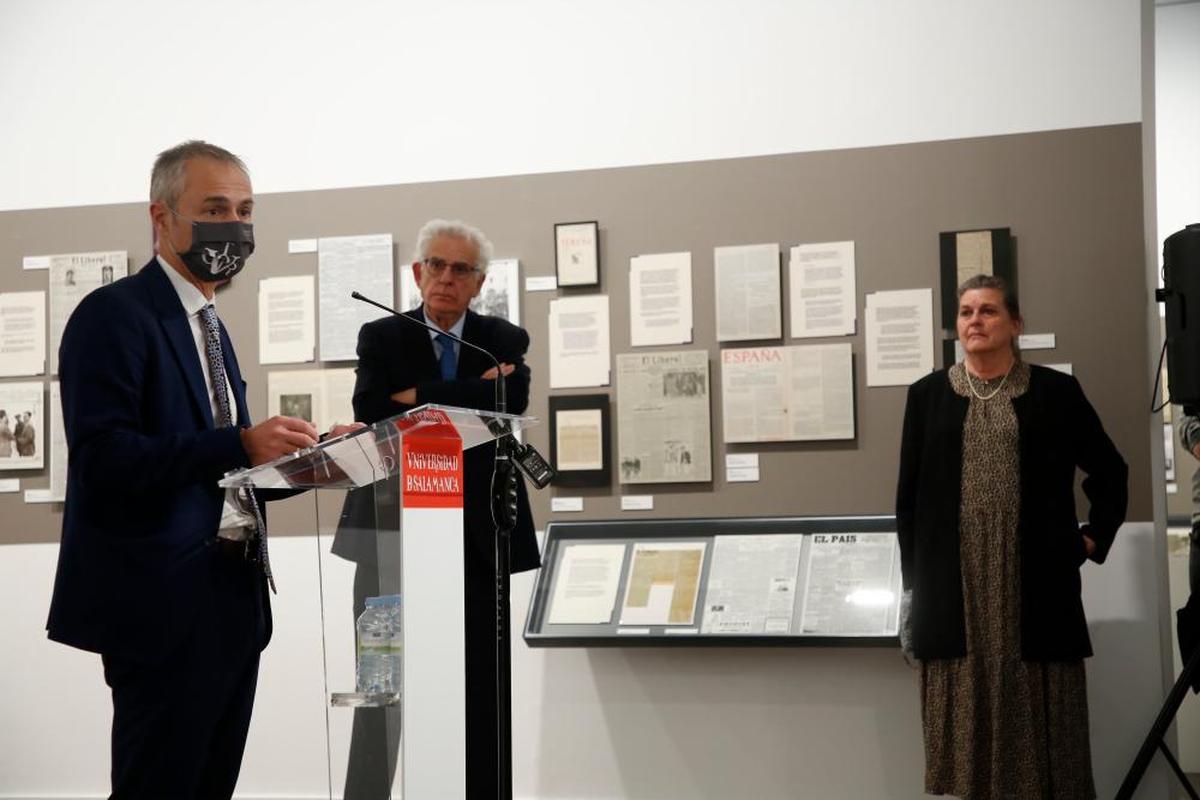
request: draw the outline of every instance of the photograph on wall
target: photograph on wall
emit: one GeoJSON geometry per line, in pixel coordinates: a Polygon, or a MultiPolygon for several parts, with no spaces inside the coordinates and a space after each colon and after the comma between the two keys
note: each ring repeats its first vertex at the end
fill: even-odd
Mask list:
{"type": "Polygon", "coordinates": [[[709,366],[707,350],[617,355],[618,463],[620,483],[631,484],[711,481],[712,469],[709,366]]]}
{"type": "Polygon", "coordinates": [[[977,275],[996,275],[1007,281],[1014,291],[1013,240],[1010,228],[1002,228],[944,232],[939,234],[942,327],[947,330],[954,330],[956,326],[957,310],[957,289],[962,282],[977,275]]]}
{"type": "Polygon", "coordinates": [[[635,542],[620,618],[620,625],[689,625],[694,623],[696,606],[706,547],[706,542],[635,542]]]}
{"type": "Polygon", "coordinates": [[[44,410],[44,384],[40,382],[22,382],[18,383],[0,383],[0,472],[11,470],[42,469],[45,463],[44,450],[45,417],[44,410]]]}
{"type": "Polygon", "coordinates": [[[607,394],[552,396],[549,400],[551,462],[556,470],[554,486],[609,486],[611,482],[611,460],[609,442],[609,412],[610,400],[607,394]]]}
{"type": "Polygon", "coordinates": [[[97,251],[49,256],[49,305],[50,339],[49,348],[50,374],[57,374],[57,360],[62,333],[67,321],[80,301],[92,290],[128,276],[128,251],[97,251]]]}
{"type": "Polygon", "coordinates": [[[494,259],[489,263],[484,281],[479,293],[470,303],[470,309],[479,314],[500,317],[515,325],[520,325],[519,301],[521,296],[519,278],[519,259],[494,259]]]}
{"type": "Polygon", "coordinates": [[[281,415],[297,417],[312,423],[321,432],[325,432],[335,425],[353,421],[354,415],[352,401],[355,373],[353,369],[271,371],[267,374],[268,416],[281,415]]]}
{"type": "Polygon", "coordinates": [[[554,225],[557,285],[561,287],[588,286],[599,286],[599,230],[597,221],[559,223],[554,225]]]}

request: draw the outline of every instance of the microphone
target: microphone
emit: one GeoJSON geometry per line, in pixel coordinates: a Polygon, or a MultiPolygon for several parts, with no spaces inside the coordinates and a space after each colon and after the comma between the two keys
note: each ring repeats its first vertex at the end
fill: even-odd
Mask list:
{"type": "MultiPolygon", "coordinates": [[[[513,460],[530,481],[539,489],[545,488],[557,473],[532,446],[520,442],[513,438],[507,421],[491,420],[488,424],[489,429],[498,436],[508,437],[508,445],[513,451],[513,460]]],[[[351,291],[351,297],[390,313],[412,324],[417,325],[439,334],[443,334],[455,341],[483,354],[492,361],[497,371],[495,394],[495,411],[502,414],[507,413],[505,379],[500,362],[490,351],[417,318],[407,315],[364,296],[356,291],[351,291]]]]}
{"type": "Polygon", "coordinates": [[[475,350],[485,355],[493,362],[497,371],[496,388],[495,411],[499,413],[506,413],[506,395],[504,378],[500,362],[491,352],[459,337],[421,320],[407,315],[368,298],[355,291],[351,291],[351,297],[386,311],[411,323],[425,328],[475,350]]]}

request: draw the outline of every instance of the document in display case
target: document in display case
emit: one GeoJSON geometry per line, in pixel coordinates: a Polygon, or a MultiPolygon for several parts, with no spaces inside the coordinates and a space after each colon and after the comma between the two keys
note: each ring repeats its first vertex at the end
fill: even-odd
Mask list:
{"type": "Polygon", "coordinates": [[[533,594],[524,635],[529,646],[661,646],[666,645],[803,646],[807,645],[896,646],[901,588],[899,551],[893,516],[821,517],[726,518],[557,522],[547,526],[542,568],[533,594]]]}

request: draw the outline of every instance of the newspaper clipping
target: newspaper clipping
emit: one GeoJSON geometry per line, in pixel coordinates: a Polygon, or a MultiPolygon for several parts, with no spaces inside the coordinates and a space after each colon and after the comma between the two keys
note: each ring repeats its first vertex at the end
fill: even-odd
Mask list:
{"type": "Polygon", "coordinates": [[[802,534],[718,536],[714,537],[713,554],[707,583],[702,633],[744,635],[788,634],[791,629],[795,606],[799,563],[804,538],[802,534]]]}
{"type": "Polygon", "coordinates": [[[128,251],[107,251],[56,255],[50,256],[49,278],[50,336],[50,373],[57,374],[57,359],[62,333],[68,319],[84,296],[97,288],[125,277],[128,273],[128,251]]]}
{"type": "Polygon", "coordinates": [[[711,441],[708,352],[701,350],[617,355],[618,435],[620,482],[626,484],[684,482],[706,482],[711,480],[711,441]]]}

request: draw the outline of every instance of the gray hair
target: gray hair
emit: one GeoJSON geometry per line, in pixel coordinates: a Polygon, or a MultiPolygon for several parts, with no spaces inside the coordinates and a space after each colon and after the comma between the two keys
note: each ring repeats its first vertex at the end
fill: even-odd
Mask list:
{"type": "Polygon", "coordinates": [[[479,229],[460,220],[433,219],[424,224],[418,234],[413,261],[422,262],[427,258],[431,244],[436,238],[444,236],[465,240],[475,246],[478,252],[478,263],[474,266],[481,274],[485,274],[493,253],[493,245],[479,229]]]}
{"type": "Polygon", "coordinates": [[[156,158],[151,175],[150,198],[151,202],[162,202],[173,209],[184,189],[186,161],[195,158],[206,158],[235,166],[249,178],[249,172],[243,161],[237,156],[224,148],[199,140],[189,140],[162,152],[156,158]]]}
{"type": "Polygon", "coordinates": [[[966,280],[958,287],[957,298],[960,302],[965,293],[972,290],[989,289],[999,291],[1002,295],[1004,304],[1011,317],[1016,321],[1022,320],[1018,299],[1009,282],[997,275],[978,274],[966,280]]]}
{"type": "MultiPolygon", "coordinates": [[[[957,289],[957,298],[960,302],[966,291],[985,289],[997,290],[1001,293],[1004,305],[1011,318],[1018,323],[1023,323],[1018,299],[1009,282],[1000,276],[979,274],[965,280],[957,289]]],[[[1020,360],[1021,354],[1018,337],[1014,337],[1011,342],[1011,348],[1014,355],[1020,360]]]]}

